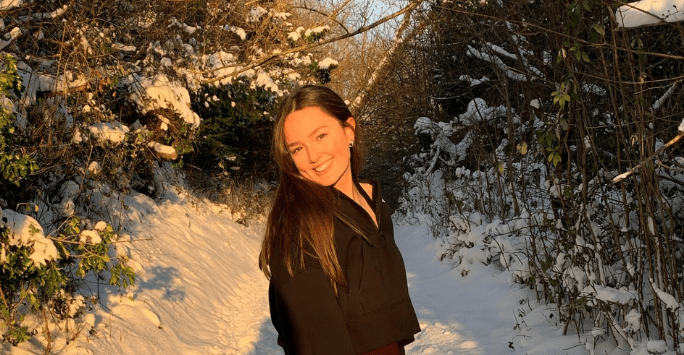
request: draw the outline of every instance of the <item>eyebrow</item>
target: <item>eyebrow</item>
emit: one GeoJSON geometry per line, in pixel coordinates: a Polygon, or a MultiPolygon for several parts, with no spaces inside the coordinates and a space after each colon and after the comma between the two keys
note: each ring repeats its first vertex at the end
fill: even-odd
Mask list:
{"type": "MultiPolygon", "coordinates": [[[[317,128],[308,135],[308,137],[314,136],[318,131],[322,129],[327,127],[327,125],[322,125],[317,128]]],[[[287,147],[291,148],[292,147],[297,145],[300,144],[298,140],[287,145],[287,147]]]]}

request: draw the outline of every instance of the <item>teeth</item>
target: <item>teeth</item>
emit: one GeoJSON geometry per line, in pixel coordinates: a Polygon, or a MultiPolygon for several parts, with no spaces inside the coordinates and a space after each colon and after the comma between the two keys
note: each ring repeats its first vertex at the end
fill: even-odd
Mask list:
{"type": "Polygon", "coordinates": [[[322,165],[314,169],[315,171],[320,172],[324,170],[330,165],[332,160],[330,160],[328,161],[322,165]]]}

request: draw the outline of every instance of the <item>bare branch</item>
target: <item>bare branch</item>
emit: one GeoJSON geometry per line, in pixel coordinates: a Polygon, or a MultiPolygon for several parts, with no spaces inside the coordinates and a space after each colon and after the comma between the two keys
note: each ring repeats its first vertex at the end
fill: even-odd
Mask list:
{"type": "MultiPolygon", "coordinates": [[[[417,7],[412,7],[406,14],[396,32],[392,41],[392,45],[387,53],[380,62],[369,79],[367,85],[363,88],[352,102],[351,107],[352,110],[361,106],[365,100],[367,93],[371,90],[379,76],[379,75],[387,66],[391,58],[392,58],[403,42],[403,33],[410,23],[412,11],[417,7]]],[[[422,28],[423,24],[421,24],[416,28],[422,28]]]]}
{"type": "MultiPolygon", "coordinates": [[[[251,63],[246,66],[236,70],[232,73],[209,79],[202,81],[203,84],[215,82],[236,76],[244,72],[260,66],[276,58],[290,54],[300,52],[355,36],[372,29],[388,21],[413,10],[425,0],[419,0],[412,2],[404,8],[377,21],[369,25],[360,27],[353,32],[328,39],[319,41],[315,43],[300,46],[280,52],[271,54],[251,63]]],[[[238,68],[240,65],[233,65],[220,68],[202,72],[202,74],[214,72],[221,69],[230,68],[238,68]]]]}
{"type": "Polygon", "coordinates": [[[333,21],[339,25],[346,33],[349,33],[349,31],[343,23],[336,19],[338,13],[334,12],[330,14],[324,12],[304,5],[305,6],[295,6],[294,8],[304,9],[305,10],[319,14],[333,21]]]}

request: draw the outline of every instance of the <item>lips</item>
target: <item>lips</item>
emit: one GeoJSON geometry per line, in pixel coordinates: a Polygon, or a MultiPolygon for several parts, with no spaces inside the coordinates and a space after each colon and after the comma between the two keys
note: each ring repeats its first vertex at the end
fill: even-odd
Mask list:
{"type": "Polygon", "coordinates": [[[333,159],[329,159],[329,160],[325,162],[321,165],[313,169],[318,173],[320,173],[327,169],[332,163],[333,159]]]}

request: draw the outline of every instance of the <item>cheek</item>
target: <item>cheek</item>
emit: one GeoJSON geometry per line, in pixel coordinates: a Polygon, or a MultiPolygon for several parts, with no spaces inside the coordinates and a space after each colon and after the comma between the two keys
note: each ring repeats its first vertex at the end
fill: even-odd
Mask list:
{"type": "Polygon", "coordinates": [[[300,154],[296,156],[291,156],[292,159],[294,163],[296,170],[301,172],[304,167],[306,166],[305,164],[306,162],[301,158],[302,154],[300,154]]]}

